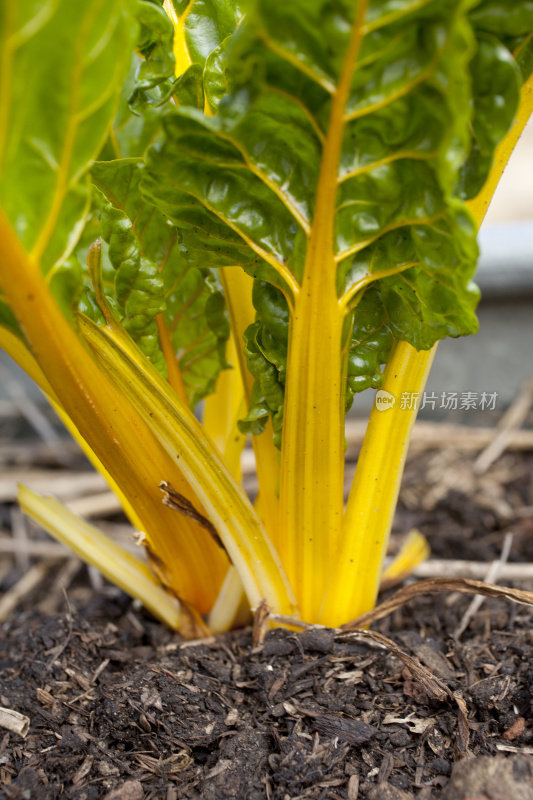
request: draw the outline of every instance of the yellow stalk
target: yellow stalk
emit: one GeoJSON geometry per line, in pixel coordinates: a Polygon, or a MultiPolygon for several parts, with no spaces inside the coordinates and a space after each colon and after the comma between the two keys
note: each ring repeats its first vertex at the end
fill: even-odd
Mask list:
{"type": "Polygon", "coordinates": [[[381,588],[393,585],[402,581],[411,574],[415,567],[430,556],[430,548],[427,539],[416,529],[412,529],[405,539],[399,552],[383,573],[381,583],[381,588]]]}
{"type": "Polygon", "coordinates": [[[24,486],[19,486],[18,502],[25,513],[55,538],[64,544],[86,562],[96,567],[104,576],[131,596],[139,599],[152,614],[171,628],[178,630],[182,622],[179,602],[164,590],[147,565],[110,539],[89,523],[79,518],[54,499],[41,497],[24,486]]]}
{"type": "Polygon", "coordinates": [[[208,396],[204,402],[204,411],[202,421],[204,430],[223,456],[228,468],[237,481],[241,480],[240,457],[247,437],[238,430],[237,420],[244,415],[243,404],[244,397],[242,380],[237,362],[237,353],[233,335],[231,335],[226,345],[226,359],[232,368],[224,370],[219,374],[214,392],[208,396]]]}
{"type": "Polygon", "coordinates": [[[173,50],[176,63],[175,70],[176,77],[182,75],[192,63],[186,40],[185,21],[192,5],[192,0],[189,3],[184,13],[178,17],[171,0],[164,0],[163,7],[173,24],[174,28],[174,37],[173,50]]]}
{"type": "Polygon", "coordinates": [[[185,518],[163,505],[158,483],[167,479],[177,488],[186,484],[174,460],[168,456],[148,427],[141,411],[135,409],[109,379],[115,365],[107,363],[103,369],[96,364],[57,306],[36,264],[30,261],[4,214],[0,211],[0,281],[9,304],[20,322],[35,357],[66,414],[132,505],[154,552],[166,564],[174,592],[201,611],[207,611],[213,604],[227,568],[227,559],[208,534],[194,520],[185,518]]]}
{"type": "Polygon", "coordinates": [[[327,134],[323,149],[312,228],[309,238],[301,288],[295,297],[292,317],[285,394],[281,465],[280,508],[280,551],[304,619],[317,621],[321,599],[340,538],[343,506],[344,443],[343,438],[344,400],[344,367],[343,338],[344,314],[337,297],[334,234],[335,201],[338,184],[338,168],[345,123],[345,112],[354,66],[363,37],[363,24],[368,2],[363,0],[358,4],[351,37],[338,85],[333,95],[327,134]]]}
{"type": "MultiPolygon", "coordinates": [[[[397,435],[401,428],[391,429],[391,438],[386,440],[387,433],[399,411],[397,403],[404,392],[422,392],[436,351],[437,344],[431,350],[418,352],[405,343],[399,343],[387,368],[384,389],[396,395],[396,408],[383,412],[373,408],[350,495],[343,525],[344,542],[339,561],[324,601],[321,619],[326,624],[341,623],[373,607],[379,586],[382,560],[384,556],[410,438],[410,431],[416,417],[417,409],[403,411],[401,421],[405,435],[397,435]],[[374,558],[368,559],[368,553],[374,550],[374,540],[377,544],[374,558]],[[371,543],[365,547],[364,539],[371,543]],[[353,537],[353,545],[348,544],[353,537]]],[[[497,185],[509,158],[533,110],[533,75],[522,86],[520,105],[512,127],[497,149],[493,166],[483,189],[468,205],[479,229],[497,185]]]]}
{"type": "Polygon", "coordinates": [[[336,626],[374,607],[380,583],[382,567],[397,499],[411,431],[415,420],[417,403],[411,408],[402,407],[402,395],[421,397],[429,372],[435,350],[418,352],[406,342],[397,342],[385,371],[383,389],[395,398],[394,406],[381,411],[375,404],[371,412],[343,522],[343,541],[325,598],[320,618],[323,624],[336,626]]]}
{"type": "Polygon", "coordinates": [[[195,493],[220,537],[232,562],[238,569],[251,607],[255,608],[264,598],[271,609],[290,608],[294,613],[295,605],[281,563],[247,497],[232,477],[198,421],[190,410],[182,404],[152,365],[138,353],[137,348],[124,336],[120,338],[107,328],[100,328],[86,318],[81,318],[80,322],[83,334],[99,361],[113,364],[113,377],[121,393],[140,411],[144,413],[147,424],[171,458],[177,458],[183,475],[195,493]]]}
{"type": "Polygon", "coordinates": [[[223,632],[232,628],[235,618],[241,607],[244,597],[242,582],[238,572],[233,565],[228,570],[226,577],[216,601],[207,618],[209,628],[215,633],[223,632]]]}
{"type": "MultiPolygon", "coordinates": [[[[224,267],[219,270],[234,339],[237,344],[237,356],[246,403],[249,404],[254,379],[248,369],[243,349],[243,336],[246,329],[254,320],[254,311],[252,301],[252,293],[253,279],[239,267],[224,267]]],[[[279,552],[279,504],[278,500],[279,468],[279,452],[273,442],[272,424],[269,422],[264,432],[260,435],[251,437],[255,456],[257,477],[261,495],[260,516],[275,547],[279,552]]]]}
{"type": "Polygon", "coordinates": [[[65,412],[53,390],[33,356],[22,341],[9,330],[0,325],[0,346],[32,379],[39,387],[50,403],[63,424],[70,434],[76,441],[87,458],[93,466],[105,479],[114,493],[118,496],[125,512],[134,527],[141,530],[142,524],[134,509],[111,476],[83,438],[74,424],[65,412]]]}
{"type": "Polygon", "coordinates": [[[183,378],[178,361],[175,354],[170,332],[165,322],[164,315],[161,313],[155,317],[158,333],[159,340],[167,368],[167,378],[170,384],[180,399],[184,403],[189,403],[183,378]]]}

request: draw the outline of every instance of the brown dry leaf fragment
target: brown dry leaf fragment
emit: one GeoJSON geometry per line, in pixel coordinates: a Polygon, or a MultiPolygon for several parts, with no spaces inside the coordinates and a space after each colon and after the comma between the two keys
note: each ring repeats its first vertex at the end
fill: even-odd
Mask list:
{"type": "Polygon", "coordinates": [[[46,690],[40,688],[36,688],[36,695],[37,699],[42,705],[49,706],[53,706],[56,700],[51,693],[46,690]]]}
{"type": "Polygon", "coordinates": [[[457,691],[452,693],[458,708],[458,735],[456,744],[458,753],[461,754],[466,754],[468,749],[470,730],[468,720],[468,712],[466,703],[460,694],[457,691]]]}
{"type": "Polygon", "coordinates": [[[252,637],[253,646],[255,647],[263,644],[268,629],[270,612],[269,608],[264,598],[259,604],[254,614],[252,637]]]}
{"type": "Polygon", "coordinates": [[[106,794],[103,800],[143,800],[144,796],[144,791],[141,782],[137,780],[128,780],[119,787],[106,794]]]}
{"type": "Polygon", "coordinates": [[[163,504],[173,509],[194,520],[207,530],[218,545],[225,551],[224,545],[217,532],[214,526],[205,516],[201,514],[187,498],[176,491],[172,485],[166,481],[162,481],[159,486],[165,495],[163,499],[163,504]]]}
{"type": "Polygon", "coordinates": [[[508,740],[513,740],[517,738],[523,734],[525,730],[525,721],[524,717],[518,717],[512,725],[504,732],[503,737],[508,740]]]}
{"type": "Polygon", "coordinates": [[[533,606],[533,592],[509,588],[471,579],[459,578],[430,578],[402,588],[372,610],[341,626],[342,631],[354,631],[366,627],[387,616],[417,596],[423,594],[431,594],[445,591],[472,594],[480,594],[508,600],[524,605],[533,606]]]}
{"type": "Polygon", "coordinates": [[[348,784],[348,800],[358,800],[359,790],[359,775],[353,774],[350,778],[348,784]]]}
{"type": "Polygon", "coordinates": [[[185,750],[182,750],[165,759],[158,759],[142,754],[137,754],[136,759],[140,766],[151,773],[160,776],[169,776],[177,774],[186,769],[192,764],[193,760],[185,750]]]}
{"type": "Polygon", "coordinates": [[[87,755],[78,769],[73,776],[72,781],[74,785],[81,783],[91,770],[93,763],[94,759],[92,755],[87,755]]]}
{"type": "Polygon", "coordinates": [[[313,727],[321,734],[329,738],[335,738],[353,746],[364,744],[374,737],[379,731],[377,728],[362,721],[347,716],[330,713],[320,714],[300,708],[298,710],[307,716],[313,716],[313,727]]]}

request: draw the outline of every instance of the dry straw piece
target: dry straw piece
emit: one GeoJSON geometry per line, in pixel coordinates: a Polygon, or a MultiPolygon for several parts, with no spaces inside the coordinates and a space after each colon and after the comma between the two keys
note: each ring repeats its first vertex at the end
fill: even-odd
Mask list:
{"type": "Polygon", "coordinates": [[[26,716],[14,710],[2,707],[0,707],[0,727],[17,734],[23,738],[28,734],[30,723],[30,719],[26,716]]]}

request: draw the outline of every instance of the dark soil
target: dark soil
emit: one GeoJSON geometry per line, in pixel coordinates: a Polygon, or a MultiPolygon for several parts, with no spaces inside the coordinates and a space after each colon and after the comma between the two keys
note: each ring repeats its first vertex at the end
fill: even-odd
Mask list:
{"type": "MultiPolygon", "coordinates": [[[[487,599],[460,638],[453,637],[471,598],[442,595],[419,597],[374,626],[406,653],[417,658],[452,690],[447,701],[436,700],[397,656],[348,634],[315,628],[298,634],[283,630],[271,631],[261,646],[253,647],[250,629],[190,644],[160,626],[120,593],[96,593],[81,577],[64,598],[62,612],[48,617],[27,603],[0,628],[0,705],[28,715],[31,727],[26,738],[0,731],[0,798],[10,800],[69,798],[77,800],[174,800],[178,799],[301,800],[533,800],[533,637],[531,608],[487,599]],[[460,698],[467,704],[468,731],[460,717],[460,698]]],[[[484,478],[472,479],[472,459],[424,452],[410,460],[396,530],[405,531],[415,524],[429,536],[434,556],[490,561],[499,555],[504,534],[512,529],[515,536],[510,560],[533,561],[533,454],[505,455],[484,478]]]]}

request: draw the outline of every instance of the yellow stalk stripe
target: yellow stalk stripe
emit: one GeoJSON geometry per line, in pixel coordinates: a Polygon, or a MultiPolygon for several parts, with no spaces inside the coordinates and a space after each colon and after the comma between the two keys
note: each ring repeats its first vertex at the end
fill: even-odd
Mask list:
{"type": "Polygon", "coordinates": [[[329,123],[321,161],[313,222],[308,244],[301,289],[295,296],[289,344],[282,444],[280,502],[280,551],[304,620],[317,621],[322,595],[335,558],[341,532],[343,500],[344,448],[343,442],[345,355],[342,344],[344,314],[337,297],[334,237],[334,222],[339,163],[345,120],[345,113],[354,67],[362,40],[367,0],[361,0],[358,4],[350,40],[338,84],[333,93],[329,123]]]}
{"type": "Polygon", "coordinates": [[[84,337],[101,363],[113,362],[113,376],[120,391],[138,410],[143,412],[147,423],[161,445],[171,457],[179,460],[180,469],[205,509],[207,516],[216,529],[233,563],[238,569],[252,609],[265,599],[270,608],[296,608],[280,562],[266,534],[248,499],[229,473],[217,452],[191,411],[182,404],[152,365],[128,344],[127,337],[119,338],[106,328],[100,328],[86,318],[80,319],[84,337]]]}
{"type": "Polygon", "coordinates": [[[381,588],[387,587],[399,583],[409,576],[417,565],[428,558],[430,554],[430,548],[427,539],[416,529],[412,529],[405,539],[399,552],[383,573],[381,583],[381,588]]]}
{"type": "MultiPolygon", "coordinates": [[[[219,270],[234,339],[238,343],[237,354],[246,401],[248,406],[254,379],[248,369],[243,350],[243,333],[254,320],[254,310],[252,302],[252,291],[253,279],[238,267],[224,267],[219,270]]],[[[270,538],[279,553],[279,504],[277,495],[279,480],[279,452],[273,442],[273,434],[270,420],[263,434],[251,437],[255,456],[257,477],[261,495],[260,514],[270,538]]]]}
{"type": "Polygon", "coordinates": [[[187,44],[185,28],[185,21],[192,5],[192,0],[189,3],[184,13],[179,18],[173,6],[172,0],[164,0],[163,7],[173,24],[174,28],[174,39],[173,50],[176,63],[175,72],[176,76],[182,75],[192,63],[187,44]]]}
{"type": "Polygon", "coordinates": [[[205,399],[202,423],[205,433],[216,446],[219,452],[223,457],[228,468],[237,481],[241,480],[240,457],[246,441],[246,436],[239,431],[236,421],[245,414],[244,406],[244,391],[240,372],[237,361],[237,353],[234,338],[232,332],[226,346],[226,359],[232,368],[223,370],[218,376],[215,391],[205,399]]]}
{"type": "Polygon", "coordinates": [[[374,404],[370,416],[343,522],[343,540],[324,601],[320,620],[322,624],[337,626],[373,607],[378,593],[383,561],[385,555],[412,427],[415,421],[417,403],[410,407],[403,407],[402,396],[406,393],[420,397],[425,385],[435,350],[418,352],[406,342],[397,342],[385,370],[383,390],[394,398],[394,405],[383,411],[374,404]]]}
{"type": "Polygon", "coordinates": [[[79,518],[54,499],[41,497],[24,486],[19,486],[18,501],[23,511],[51,535],[77,554],[84,561],[96,567],[106,578],[132,596],[140,600],[146,608],[160,620],[173,629],[179,630],[181,622],[180,605],[178,601],[164,590],[146,563],[137,558],[86,521],[79,518]]]}
{"type": "Polygon", "coordinates": [[[239,611],[244,598],[243,586],[238,572],[234,566],[231,566],[228,571],[223,585],[215,603],[207,619],[209,627],[214,633],[224,632],[231,628],[239,611]]]}

